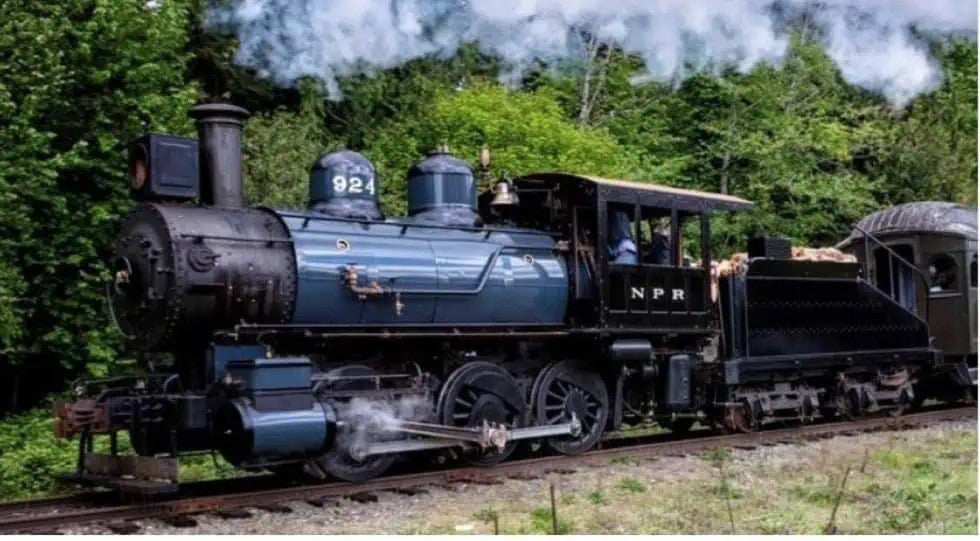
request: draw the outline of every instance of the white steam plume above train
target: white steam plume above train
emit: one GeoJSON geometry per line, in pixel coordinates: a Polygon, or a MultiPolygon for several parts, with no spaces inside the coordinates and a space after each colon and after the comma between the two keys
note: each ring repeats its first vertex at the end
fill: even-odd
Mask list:
{"type": "Polygon", "coordinates": [[[789,38],[786,22],[805,16],[845,78],[851,84],[883,94],[893,104],[900,107],[919,94],[935,88],[942,80],[941,68],[930,54],[924,37],[958,35],[977,37],[977,2],[973,0],[242,0],[211,9],[209,22],[233,30],[241,41],[236,60],[285,85],[305,75],[323,79],[332,98],[340,97],[337,77],[396,67],[425,55],[450,56],[464,43],[475,42],[482,51],[498,56],[505,64],[505,80],[514,81],[532,65],[554,66],[583,54],[583,32],[644,58],[646,69],[636,80],[679,81],[692,73],[732,67],[744,72],[763,62],[778,65],[785,56],[789,38]]]}

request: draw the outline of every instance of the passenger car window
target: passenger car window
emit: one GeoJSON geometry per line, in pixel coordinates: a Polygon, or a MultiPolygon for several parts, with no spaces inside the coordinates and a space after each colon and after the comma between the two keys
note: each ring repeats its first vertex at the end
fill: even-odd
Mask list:
{"type": "Polygon", "coordinates": [[[950,254],[942,254],[933,257],[930,261],[929,267],[930,287],[930,292],[956,291],[958,287],[957,265],[955,260],[950,254]]]}

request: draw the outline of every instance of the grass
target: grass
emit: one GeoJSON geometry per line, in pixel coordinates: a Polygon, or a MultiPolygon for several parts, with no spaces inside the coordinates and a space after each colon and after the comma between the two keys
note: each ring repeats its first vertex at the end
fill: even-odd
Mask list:
{"type": "MultiPolygon", "coordinates": [[[[0,420],[0,502],[57,495],[68,492],[71,488],[56,483],[56,475],[74,471],[77,457],[77,440],[56,439],[53,434],[53,419],[51,409],[42,408],[0,420]]],[[[179,458],[181,480],[187,481],[201,480],[243,475],[218,456],[217,465],[210,455],[198,455],[179,458]]],[[[107,453],[109,448],[108,437],[96,437],[95,452],[107,453]]],[[[122,454],[131,452],[131,447],[125,433],[120,433],[119,450],[122,454]]]]}
{"type": "Polygon", "coordinates": [[[641,493],[646,491],[646,487],[638,481],[632,478],[625,478],[620,481],[619,487],[627,492],[636,493],[641,493]]]}
{"type": "MultiPolygon", "coordinates": [[[[969,429],[943,432],[901,433],[883,442],[879,436],[869,451],[855,442],[828,446],[807,454],[805,459],[772,461],[753,459],[739,459],[723,450],[702,455],[702,460],[684,462],[692,469],[684,474],[657,476],[640,466],[619,463],[599,472],[599,485],[580,490],[563,489],[558,507],[559,530],[574,534],[669,533],[729,533],[733,521],[738,534],[822,534],[827,529],[836,499],[841,498],[832,530],[846,534],[977,534],[977,433],[969,429]],[[603,491],[601,478],[620,477],[611,490],[603,491]],[[844,491],[839,492],[846,468],[851,467],[844,491]],[[725,483],[720,483],[719,468],[724,470],[725,483]]],[[[547,485],[522,497],[493,502],[501,534],[551,533],[551,519],[547,485]]],[[[438,512],[404,528],[404,533],[452,533],[453,513],[440,508],[438,512]]],[[[473,533],[492,533],[491,529],[476,529],[473,533]]]]}
{"type": "MultiPolygon", "coordinates": [[[[523,529],[514,533],[523,534],[548,534],[553,533],[552,510],[548,507],[541,507],[533,510],[530,514],[530,524],[528,529],[523,529]]],[[[559,518],[557,522],[557,534],[566,534],[571,533],[571,523],[559,514],[559,518]]]]}

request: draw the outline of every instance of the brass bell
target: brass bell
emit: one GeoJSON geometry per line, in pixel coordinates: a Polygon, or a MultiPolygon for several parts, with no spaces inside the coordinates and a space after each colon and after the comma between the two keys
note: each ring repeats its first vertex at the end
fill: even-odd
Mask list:
{"type": "Polygon", "coordinates": [[[495,196],[491,202],[491,206],[515,206],[519,204],[519,198],[512,185],[509,181],[503,180],[494,185],[493,191],[495,196]]]}

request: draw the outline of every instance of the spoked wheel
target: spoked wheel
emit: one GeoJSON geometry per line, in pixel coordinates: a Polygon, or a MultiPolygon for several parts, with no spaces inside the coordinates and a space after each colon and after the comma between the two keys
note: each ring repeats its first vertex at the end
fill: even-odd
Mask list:
{"type": "MultiPolygon", "coordinates": [[[[513,377],[505,370],[499,366],[485,361],[475,361],[466,364],[454,371],[447,379],[441,390],[436,410],[443,425],[477,427],[486,422],[495,425],[503,424],[511,428],[518,428],[525,425],[526,413],[526,405],[521,391],[513,377]]],[[[466,459],[474,465],[487,466],[501,462],[510,456],[517,447],[518,442],[513,442],[506,445],[503,450],[486,450],[477,455],[470,456],[466,459]]]]}
{"type": "Polygon", "coordinates": [[[556,437],[547,439],[544,443],[553,450],[563,454],[581,454],[592,448],[599,440],[605,428],[609,413],[608,396],[605,384],[599,375],[594,372],[588,371],[568,361],[560,361],[548,365],[537,378],[533,392],[533,410],[538,425],[550,425],[566,423],[570,421],[573,415],[581,424],[581,433],[577,436],[556,437]]]}
{"type": "MultiPolygon", "coordinates": [[[[369,440],[376,435],[367,420],[358,421],[355,416],[339,430],[334,447],[327,453],[311,461],[306,470],[311,471],[321,471],[326,475],[340,480],[352,482],[362,482],[381,475],[390,468],[396,459],[395,455],[376,455],[368,457],[362,461],[354,459],[350,454],[351,445],[369,440]]],[[[369,367],[361,365],[349,365],[332,370],[327,373],[328,378],[357,377],[371,376],[377,373],[369,367]]],[[[371,388],[370,379],[353,379],[351,380],[342,380],[330,387],[333,390],[366,390],[371,388]]],[[[342,411],[344,406],[338,406],[342,411]]]]}

